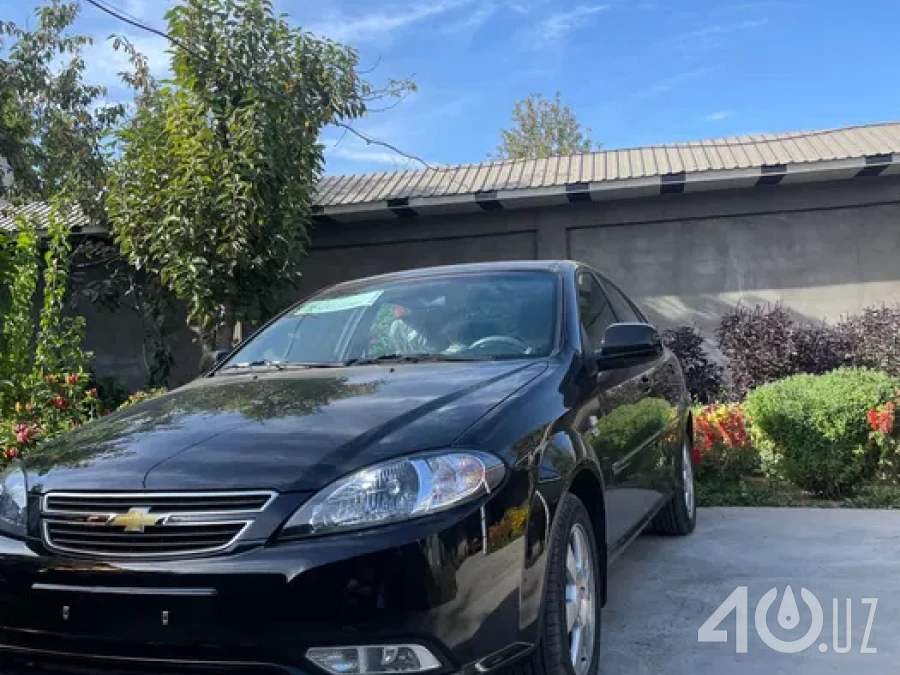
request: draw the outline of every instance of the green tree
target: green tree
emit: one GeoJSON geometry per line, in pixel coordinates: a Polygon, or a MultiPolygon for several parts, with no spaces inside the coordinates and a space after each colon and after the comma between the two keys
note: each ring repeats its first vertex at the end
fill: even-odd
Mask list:
{"type": "Polygon", "coordinates": [[[313,192],[324,165],[319,133],[327,124],[344,124],[365,114],[367,101],[377,96],[399,96],[408,85],[391,81],[386,89],[376,91],[357,76],[357,52],[326,39],[318,39],[275,16],[268,0],[187,0],[167,12],[168,31],[172,39],[172,79],[161,86],[148,85],[138,97],[136,113],[119,134],[121,155],[110,183],[110,214],[118,245],[133,265],[157,271],[163,285],[186,302],[191,320],[207,349],[230,347],[235,321],[257,321],[272,313],[298,280],[308,240],[313,192]]]}
{"type": "Polygon", "coordinates": [[[83,49],[92,43],[91,37],[68,32],[79,12],[78,3],[49,0],[36,10],[36,27],[31,30],[0,20],[0,83],[0,154],[12,169],[13,180],[10,185],[0,184],[0,198],[15,203],[52,200],[66,213],[76,206],[95,221],[102,221],[104,190],[108,166],[106,141],[125,111],[124,105],[103,103],[107,92],[104,87],[85,83],[83,49]]]}
{"type": "Polygon", "coordinates": [[[15,213],[20,205],[39,201],[49,208],[45,221],[16,214],[16,232],[3,244],[0,262],[0,417],[8,414],[29,388],[47,372],[84,369],[89,357],[81,349],[83,326],[81,318],[67,316],[63,310],[68,292],[71,251],[69,223],[73,214],[84,214],[101,223],[108,160],[105,141],[125,111],[124,106],[104,104],[105,88],[85,83],[83,51],[92,39],[69,31],[78,14],[77,3],[49,0],[37,10],[34,28],[22,28],[10,22],[0,22],[0,155],[12,169],[12,181],[0,181],[0,207],[15,213]],[[38,283],[43,263],[43,284],[38,283]]]}
{"type": "Polygon", "coordinates": [[[571,109],[561,101],[561,95],[558,91],[552,100],[544,98],[541,94],[533,94],[515,103],[513,114],[513,127],[501,131],[501,141],[493,159],[530,159],[590,152],[601,147],[591,141],[591,129],[580,126],[571,109]]]}

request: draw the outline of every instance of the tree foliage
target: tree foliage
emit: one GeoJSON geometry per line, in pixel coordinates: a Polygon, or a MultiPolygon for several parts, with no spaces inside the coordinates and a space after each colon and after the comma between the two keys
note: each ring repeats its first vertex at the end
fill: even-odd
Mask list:
{"type": "Polygon", "coordinates": [[[68,32],[79,12],[78,3],[49,0],[36,11],[37,26],[31,30],[0,20],[0,63],[0,154],[12,168],[12,185],[0,185],[0,197],[15,202],[56,200],[63,211],[76,207],[96,221],[102,221],[104,189],[108,165],[106,141],[125,111],[123,104],[105,104],[105,87],[84,83],[85,62],[82,50],[92,42],[91,37],[68,32]]]}
{"type": "Polygon", "coordinates": [[[65,315],[72,248],[70,218],[77,211],[101,223],[108,165],[108,136],[125,111],[123,104],[105,105],[106,88],[84,82],[85,63],[82,52],[92,39],[69,30],[78,15],[78,3],[49,0],[35,11],[36,21],[33,29],[0,21],[0,154],[12,170],[12,181],[0,183],[0,208],[13,211],[17,230],[0,245],[0,415],[7,414],[33,383],[41,380],[44,373],[64,370],[83,371],[89,356],[82,351],[83,319],[65,315]],[[39,201],[47,207],[45,220],[24,217],[18,206],[39,201]]]}
{"type": "Polygon", "coordinates": [[[544,98],[541,94],[531,95],[517,102],[513,111],[512,128],[501,131],[501,142],[496,152],[495,159],[530,159],[590,152],[601,147],[591,141],[591,129],[580,126],[571,109],[561,101],[561,95],[558,91],[552,100],[544,98]]]}
{"type": "MultiPolygon", "coordinates": [[[[257,321],[275,310],[286,289],[296,285],[308,240],[313,193],[324,163],[319,134],[324,125],[360,117],[373,90],[358,77],[356,51],[290,27],[284,19],[275,16],[268,0],[186,0],[166,13],[170,35],[178,42],[171,49],[174,77],[162,86],[148,88],[139,98],[136,113],[120,134],[121,154],[110,188],[110,213],[117,241],[132,265],[157,271],[162,285],[187,302],[191,319],[199,325],[208,347],[229,345],[235,320],[257,321]]],[[[396,95],[403,88],[392,81],[386,93],[396,95]]]]}
{"type": "Polygon", "coordinates": [[[19,397],[32,370],[34,326],[33,310],[39,270],[37,235],[33,224],[23,216],[17,218],[17,234],[8,267],[9,287],[9,303],[2,317],[2,332],[0,336],[0,417],[7,412],[19,397]]]}

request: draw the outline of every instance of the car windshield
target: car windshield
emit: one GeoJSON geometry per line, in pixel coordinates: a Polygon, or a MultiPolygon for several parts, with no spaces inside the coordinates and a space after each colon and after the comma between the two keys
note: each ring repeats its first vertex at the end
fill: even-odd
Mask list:
{"type": "Polygon", "coordinates": [[[326,291],[293,308],[258,334],[224,363],[220,372],[255,365],[280,366],[294,364],[310,365],[343,363],[364,364],[392,360],[474,360],[506,358],[536,358],[546,356],[554,349],[557,334],[558,308],[557,275],[537,271],[446,275],[356,284],[326,291]]]}

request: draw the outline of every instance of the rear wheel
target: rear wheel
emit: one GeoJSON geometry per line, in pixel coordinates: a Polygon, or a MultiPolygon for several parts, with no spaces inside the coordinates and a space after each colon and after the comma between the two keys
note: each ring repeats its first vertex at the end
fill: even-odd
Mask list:
{"type": "Polygon", "coordinates": [[[546,590],[540,643],[530,655],[507,669],[507,675],[542,675],[546,674],[589,675],[597,671],[601,630],[600,591],[602,587],[602,579],[593,527],[585,505],[575,495],[566,495],[560,505],[548,552],[546,590]]]}
{"type": "Polygon", "coordinates": [[[696,497],[693,473],[692,450],[692,441],[691,434],[686,429],[679,461],[679,488],[668,502],[655,517],[652,523],[652,529],[659,534],[670,535],[686,535],[692,533],[696,524],[696,497]]]}

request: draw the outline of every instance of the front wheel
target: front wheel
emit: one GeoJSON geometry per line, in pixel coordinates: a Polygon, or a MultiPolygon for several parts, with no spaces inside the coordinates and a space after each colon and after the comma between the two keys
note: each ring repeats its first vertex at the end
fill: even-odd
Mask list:
{"type": "Polygon", "coordinates": [[[652,529],[659,534],[668,535],[688,535],[695,529],[696,521],[696,497],[693,473],[692,448],[692,441],[691,434],[686,429],[679,460],[679,485],[669,502],[661,509],[652,522],[652,529]]]}
{"type": "Polygon", "coordinates": [[[540,643],[530,655],[507,669],[507,675],[590,675],[597,671],[601,632],[600,591],[602,587],[602,576],[592,522],[584,505],[575,495],[566,495],[560,504],[548,551],[546,590],[540,643]]]}

